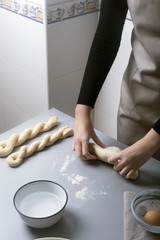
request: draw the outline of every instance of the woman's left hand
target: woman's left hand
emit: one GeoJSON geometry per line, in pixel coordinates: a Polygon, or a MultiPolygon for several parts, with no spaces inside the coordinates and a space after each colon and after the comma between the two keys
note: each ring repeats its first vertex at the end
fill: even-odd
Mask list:
{"type": "Polygon", "coordinates": [[[160,135],[153,129],[151,129],[144,137],[132,145],[123,150],[119,153],[109,158],[108,161],[109,163],[114,165],[114,169],[118,171],[120,175],[121,175],[128,179],[134,174],[134,172],[140,168],[160,147],[160,135]]]}

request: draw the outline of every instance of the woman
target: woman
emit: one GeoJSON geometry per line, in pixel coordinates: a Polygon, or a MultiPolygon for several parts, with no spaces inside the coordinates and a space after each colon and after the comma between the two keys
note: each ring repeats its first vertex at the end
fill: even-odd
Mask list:
{"type": "Polygon", "coordinates": [[[103,148],[103,144],[98,138],[95,133],[90,118],[91,111],[94,106],[100,90],[116,56],[119,48],[123,27],[128,9],[129,9],[133,22],[134,27],[131,40],[132,49],[128,65],[123,77],[121,89],[121,94],[117,122],[117,127],[118,131],[117,136],[118,140],[130,146],[114,156],[109,158],[109,162],[114,165],[114,169],[118,171],[122,175],[128,178],[152,156],[160,160],[160,153],[158,152],[160,148],[160,16],[159,12],[160,6],[160,0],[154,0],[150,1],[142,0],[102,0],[100,14],[100,18],[90,52],[82,84],[80,93],[75,111],[75,133],[73,147],[79,157],[86,159],[94,159],[95,157],[89,152],[88,143],[90,138],[103,148]]]}

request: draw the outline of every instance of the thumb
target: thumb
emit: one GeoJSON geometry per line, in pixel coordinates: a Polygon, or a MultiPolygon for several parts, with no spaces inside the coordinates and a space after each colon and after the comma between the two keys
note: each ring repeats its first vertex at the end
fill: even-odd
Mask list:
{"type": "Polygon", "coordinates": [[[120,158],[120,154],[119,153],[114,155],[113,155],[108,158],[108,163],[112,164],[116,164],[117,162],[120,158]]]}
{"type": "Polygon", "coordinates": [[[105,148],[106,147],[97,136],[95,133],[94,136],[92,138],[93,141],[98,145],[103,148],[105,148]]]}

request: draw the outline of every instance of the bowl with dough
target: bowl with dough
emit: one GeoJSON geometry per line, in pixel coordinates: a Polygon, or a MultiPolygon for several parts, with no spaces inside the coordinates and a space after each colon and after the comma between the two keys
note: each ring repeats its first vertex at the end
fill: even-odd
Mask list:
{"type": "Polygon", "coordinates": [[[26,184],[19,188],[15,194],[13,198],[13,202],[16,210],[19,214],[24,223],[31,227],[36,228],[46,228],[51,226],[58,222],[62,217],[64,213],[65,208],[68,201],[68,195],[66,191],[62,186],[57,183],[47,180],[36,180],[38,181],[33,181],[26,184]]]}
{"type": "Polygon", "coordinates": [[[160,234],[160,190],[158,189],[146,189],[148,190],[144,190],[138,193],[132,198],[131,203],[131,208],[132,214],[137,223],[141,225],[144,229],[150,232],[160,234]]]}

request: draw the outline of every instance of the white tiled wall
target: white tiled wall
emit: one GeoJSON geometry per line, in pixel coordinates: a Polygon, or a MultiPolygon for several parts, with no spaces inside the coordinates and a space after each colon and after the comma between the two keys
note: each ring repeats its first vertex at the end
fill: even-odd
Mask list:
{"type": "Polygon", "coordinates": [[[31,20],[15,13],[2,8],[0,8],[0,27],[1,31],[0,46],[0,55],[6,58],[12,62],[18,65],[23,67],[27,70],[34,73],[40,77],[45,77],[44,66],[44,29],[43,24],[31,20]]]}
{"type": "Polygon", "coordinates": [[[120,95],[120,88],[123,75],[124,72],[127,65],[131,49],[130,41],[131,33],[133,26],[132,21],[126,19],[122,37],[121,44],[120,48],[114,63],[108,75],[102,88],[96,103],[93,116],[94,116],[94,127],[99,130],[114,138],[118,137],[117,136],[117,113],[120,95]]]}
{"type": "Polygon", "coordinates": [[[59,22],[52,24],[48,24],[48,45],[49,53],[48,51],[49,67],[49,79],[55,79],[66,74],[73,72],[85,67],[87,58],[92,40],[95,32],[95,29],[97,25],[98,12],[90,14],[81,16],[76,18],[72,18],[66,21],[59,22]]]}
{"type": "Polygon", "coordinates": [[[81,83],[84,70],[82,69],[75,71],[58,78],[54,80],[51,80],[49,86],[50,84],[50,106],[51,108],[56,106],[59,110],[68,114],[72,116],[74,116],[74,111],[78,96],[81,83]]]}
{"type": "Polygon", "coordinates": [[[19,124],[48,109],[47,91],[45,75],[45,55],[44,32],[43,24],[29,19],[4,8],[0,8],[0,27],[1,31],[0,46],[0,113],[0,132],[3,132],[19,124]]]}
{"type": "Polygon", "coordinates": [[[80,87],[82,80],[90,48],[97,24],[98,14],[97,12],[91,14],[85,15],[59,23],[48,25],[48,45],[49,53],[48,51],[49,77],[49,85],[50,107],[55,107],[72,116],[74,116],[74,111],[78,96],[80,87]]]}
{"type": "Polygon", "coordinates": [[[4,1],[0,0],[0,27],[1,31],[0,46],[0,132],[5,131],[49,108],[54,107],[63,111],[73,116],[81,82],[89,51],[97,23],[99,2],[96,0],[45,0],[30,0],[4,1]],[[44,11],[44,16],[42,11],[47,9],[48,12],[44,11]]]}

